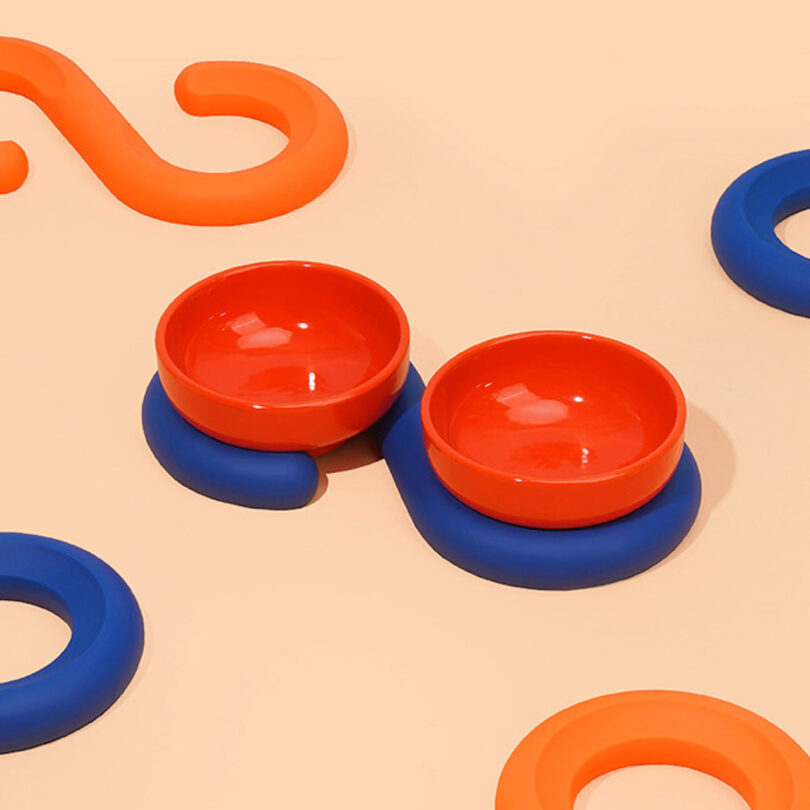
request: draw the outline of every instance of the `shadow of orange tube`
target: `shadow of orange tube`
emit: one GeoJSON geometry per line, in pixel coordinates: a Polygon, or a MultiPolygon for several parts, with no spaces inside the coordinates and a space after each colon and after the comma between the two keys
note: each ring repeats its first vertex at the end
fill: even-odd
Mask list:
{"type": "MultiPolygon", "coordinates": [[[[24,40],[0,37],[0,89],[24,96],[38,105],[116,198],[137,211],[162,220],[193,225],[231,225],[255,222],[284,214],[311,201],[333,183],[345,161],[349,140],[344,119],[334,102],[314,84],[286,70],[257,63],[217,61],[195,63],[182,70],[175,83],[175,95],[182,110],[194,115],[236,115],[262,121],[281,130],[290,141],[280,154],[259,165],[239,171],[215,173],[192,171],[174,165],[159,157],[90,78],[75,63],[54,50],[24,40]]],[[[0,192],[13,191],[24,182],[29,166],[24,152],[15,142],[0,142],[0,192]]]]}

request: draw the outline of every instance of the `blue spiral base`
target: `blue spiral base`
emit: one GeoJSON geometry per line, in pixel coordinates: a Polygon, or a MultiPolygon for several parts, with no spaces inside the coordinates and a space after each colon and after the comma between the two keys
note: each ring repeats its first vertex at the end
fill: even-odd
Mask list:
{"type": "MultiPolygon", "coordinates": [[[[383,454],[406,507],[418,531],[439,555],[469,572],[500,583],[538,589],[570,589],[594,586],[630,577],[649,568],[670,554],[687,535],[698,513],[701,496],[701,481],[696,461],[687,447],[671,480],[658,496],[635,512],[610,523],[578,529],[546,530],[522,527],[493,520],[462,504],[441,484],[429,464],[424,448],[419,410],[424,384],[412,366],[404,388],[393,408],[371,429],[381,443],[383,454]]],[[[318,474],[315,462],[303,453],[265,453],[227,446],[198,432],[176,413],[155,375],[147,390],[143,408],[144,428],[149,444],[161,464],[180,482],[208,496],[235,503],[268,508],[291,508],[306,505],[316,488],[318,474]]]]}

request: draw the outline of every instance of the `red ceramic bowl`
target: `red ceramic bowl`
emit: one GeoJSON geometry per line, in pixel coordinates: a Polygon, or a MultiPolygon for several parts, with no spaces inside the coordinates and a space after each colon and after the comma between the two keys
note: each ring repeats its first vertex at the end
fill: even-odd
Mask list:
{"type": "Polygon", "coordinates": [[[421,411],[426,448],[431,465],[443,484],[460,500],[480,512],[503,521],[537,528],[571,528],[603,523],[633,511],[654,497],[672,476],[682,453],[686,406],[679,384],[664,367],[641,351],[611,339],[575,332],[530,332],[489,340],[454,357],[432,377],[424,394],[421,411]]]}
{"type": "Polygon", "coordinates": [[[325,452],[373,424],[391,406],[405,381],[408,369],[409,328],[404,312],[394,297],[378,284],[347,269],[321,264],[295,261],[280,261],[237,267],[212,276],[187,289],[170,304],[158,324],[156,339],[159,373],[163,387],[174,406],[194,427],[224,442],[258,450],[325,452]]]}

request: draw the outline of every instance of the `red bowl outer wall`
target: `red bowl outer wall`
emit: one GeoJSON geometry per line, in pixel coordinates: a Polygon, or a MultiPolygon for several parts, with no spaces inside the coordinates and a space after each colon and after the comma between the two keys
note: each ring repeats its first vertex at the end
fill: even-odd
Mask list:
{"type": "Polygon", "coordinates": [[[295,261],[276,261],[236,267],[206,278],[181,293],[166,309],[158,324],[156,339],[159,377],[170,401],[186,420],[202,432],[224,442],[251,449],[273,451],[304,451],[317,455],[360,433],[376,421],[391,407],[406,379],[409,365],[409,327],[404,311],[394,297],[380,285],[363,276],[343,268],[318,263],[295,261]],[[273,270],[313,273],[313,277],[306,280],[305,293],[315,292],[317,284],[315,273],[339,277],[356,285],[388,311],[387,317],[394,317],[398,334],[397,343],[391,357],[381,370],[358,384],[336,395],[300,403],[255,402],[212,389],[188,375],[175,358],[178,350],[172,351],[172,325],[193,299],[201,294],[215,296],[219,284],[241,274],[268,273],[268,286],[271,290],[273,270]]]}
{"type": "MultiPolygon", "coordinates": [[[[461,501],[475,510],[501,521],[537,528],[560,529],[597,525],[623,516],[642,506],[662,490],[674,472],[683,450],[686,407],[684,396],[676,380],[661,364],[637,349],[607,338],[575,332],[547,332],[537,331],[497,338],[472,347],[453,358],[440,368],[428,384],[421,405],[423,432],[429,461],[440,480],[461,501]],[[510,343],[525,342],[546,338],[578,340],[585,338],[625,355],[631,361],[644,364],[660,380],[662,389],[672,394],[674,415],[671,429],[654,449],[634,462],[607,472],[564,479],[520,476],[489,467],[461,453],[446,440],[435,419],[437,404],[447,392],[443,391],[453,373],[470,365],[470,375],[474,377],[473,363],[486,352],[510,343]]],[[[458,401],[450,400],[445,406],[451,409],[458,401]]]]}

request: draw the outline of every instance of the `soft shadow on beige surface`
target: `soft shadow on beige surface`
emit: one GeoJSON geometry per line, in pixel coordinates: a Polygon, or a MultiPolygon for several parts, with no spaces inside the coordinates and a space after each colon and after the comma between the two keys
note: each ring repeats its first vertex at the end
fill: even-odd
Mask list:
{"type": "Polygon", "coordinates": [[[728,434],[723,428],[720,422],[704,410],[690,402],[688,409],[686,440],[695,456],[700,469],[703,487],[702,498],[702,506],[709,512],[718,506],[730,490],[733,484],[737,463],[733,444],[728,434]]]}
{"type": "Polygon", "coordinates": [[[688,409],[686,440],[696,459],[700,471],[702,488],[702,496],[700,508],[696,521],[687,537],[674,553],[672,557],[687,551],[692,544],[698,541],[711,518],[712,513],[722,501],[732,487],[736,468],[736,459],[733,445],[730,438],[719,422],[705,411],[690,403],[688,409]]]}
{"type": "Polygon", "coordinates": [[[345,443],[331,452],[316,458],[316,462],[319,472],[319,481],[317,490],[310,504],[317,502],[326,494],[329,486],[329,476],[356,469],[372,464],[380,460],[382,456],[379,444],[367,431],[345,443]]]}
{"type": "Polygon", "coordinates": [[[649,576],[662,567],[672,564],[679,556],[687,554],[694,545],[703,542],[706,527],[710,523],[712,514],[728,493],[733,483],[736,464],[734,449],[730,439],[719,423],[705,411],[689,402],[687,408],[688,414],[686,434],[686,440],[697,462],[701,477],[702,494],[700,508],[696,519],[687,536],[672,553],[650,569],[637,576],[649,576]]]}
{"type": "Polygon", "coordinates": [[[317,458],[316,462],[321,472],[327,475],[355,469],[374,463],[382,458],[379,443],[367,432],[353,438],[331,452],[317,458]]]}

